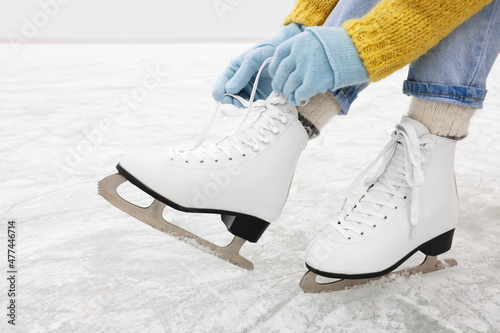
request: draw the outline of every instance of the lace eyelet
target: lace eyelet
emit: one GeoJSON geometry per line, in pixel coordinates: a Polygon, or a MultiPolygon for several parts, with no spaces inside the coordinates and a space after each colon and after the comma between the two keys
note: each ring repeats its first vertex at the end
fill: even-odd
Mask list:
{"type": "Polygon", "coordinates": [[[232,158],[231,156],[229,159],[230,161],[234,159],[232,158]]]}
{"type": "Polygon", "coordinates": [[[384,216],[384,220],[387,220],[388,216],[386,216],[388,215],[384,216]]]}
{"type": "Polygon", "coordinates": [[[396,211],[398,208],[397,204],[394,208],[396,211]]]}
{"type": "Polygon", "coordinates": [[[204,162],[204,160],[201,160],[200,163],[203,164],[204,162]]]}
{"type": "Polygon", "coordinates": [[[351,240],[352,237],[351,238],[349,235],[348,240],[351,240]]]}
{"type": "Polygon", "coordinates": [[[405,201],[407,198],[406,194],[403,198],[405,201]]]}
{"type": "Polygon", "coordinates": [[[378,226],[375,224],[371,227],[376,228],[378,226]]]}
{"type": "Polygon", "coordinates": [[[190,162],[187,160],[185,160],[185,163],[188,164],[190,162]]]}
{"type": "Polygon", "coordinates": [[[339,225],[342,223],[339,221],[338,224],[339,225]]]}
{"type": "Polygon", "coordinates": [[[242,154],[242,157],[246,157],[246,154],[242,154]]]}
{"type": "Polygon", "coordinates": [[[213,161],[216,162],[216,163],[220,161],[217,159],[213,161]]]}
{"type": "Polygon", "coordinates": [[[361,232],[360,235],[363,236],[364,234],[364,232],[361,232]]]}

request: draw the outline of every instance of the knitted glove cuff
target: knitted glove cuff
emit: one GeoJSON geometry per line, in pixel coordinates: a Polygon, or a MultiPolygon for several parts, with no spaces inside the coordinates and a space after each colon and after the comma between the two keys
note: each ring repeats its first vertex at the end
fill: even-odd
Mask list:
{"type": "Polygon", "coordinates": [[[331,67],[334,74],[334,89],[341,87],[357,84],[369,81],[369,77],[357,50],[346,31],[342,28],[328,27],[312,27],[305,30],[314,34],[322,44],[331,67]]]}

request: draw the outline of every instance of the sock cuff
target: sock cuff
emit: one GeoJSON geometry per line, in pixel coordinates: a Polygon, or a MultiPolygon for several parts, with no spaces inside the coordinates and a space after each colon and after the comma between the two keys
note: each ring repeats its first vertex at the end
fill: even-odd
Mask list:
{"type": "MultiPolygon", "coordinates": [[[[301,120],[304,127],[312,125],[314,126],[313,132],[317,132],[315,136],[319,135],[320,131],[326,124],[331,118],[340,113],[342,109],[340,105],[334,97],[328,92],[324,93],[320,93],[311,98],[307,104],[303,106],[298,106],[297,109],[299,114],[302,118],[307,120],[307,124],[301,120]]],[[[305,130],[309,133],[308,129],[305,130]]]]}
{"type": "Polygon", "coordinates": [[[413,97],[408,114],[409,117],[418,121],[428,128],[429,132],[432,134],[457,140],[462,139],[467,136],[471,117],[475,114],[476,109],[459,105],[436,101],[431,101],[413,97]]]}
{"type": "Polygon", "coordinates": [[[318,136],[319,136],[320,132],[318,128],[311,122],[301,114],[299,112],[298,117],[298,119],[304,128],[310,140],[311,139],[312,139],[318,136]]]}

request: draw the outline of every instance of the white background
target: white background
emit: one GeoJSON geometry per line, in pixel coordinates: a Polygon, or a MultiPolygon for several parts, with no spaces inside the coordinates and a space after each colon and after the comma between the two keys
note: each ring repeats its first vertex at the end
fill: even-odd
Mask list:
{"type": "Polygon", "coordinates": [[[7,41],[17,36],[36,41],[148,41],[167,40],[232,39],[261,38],[270,36],[277,32],[283,21],[294,5],[295,0],[191,0],[187,1],[155,0],[30,0],[23,1],[13,0],[0,0],[0,40],[7,41]]]}

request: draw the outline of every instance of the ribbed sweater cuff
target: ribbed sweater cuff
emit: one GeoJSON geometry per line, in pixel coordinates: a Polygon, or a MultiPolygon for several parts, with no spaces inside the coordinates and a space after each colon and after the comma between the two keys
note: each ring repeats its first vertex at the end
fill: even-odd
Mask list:
{"type": "Polygon", "coordinates": [[[303,24],[307,26],[321,26],[326,20],[333,9],[337,5],[338,0],[298,0],[293,10],[287,17],[284,22],[285,25],[292,22],[303,24]]]}
{"type": "Polygon", "coordinates": [[[465,0],[461,1],[451,0],[408,0],[404,1],[396,0],[384,0],[379,3],[367,14],[361,18],[346,21],[342,26],[347,31],[358,51],[372,81],[379,80],[417,59],[435,45],[463,22],[483,8],[490,0],[465,0]]]}
{"type": "Polygon", "coordinates": [[[312,27],[305,30],[312,32],[318,38],[322,45],[328,58],[331,67],[334,73],[334,89],[369,81],[369,77],[357,50],[346,31],[342,28],[330,27],[312,27]]]}

